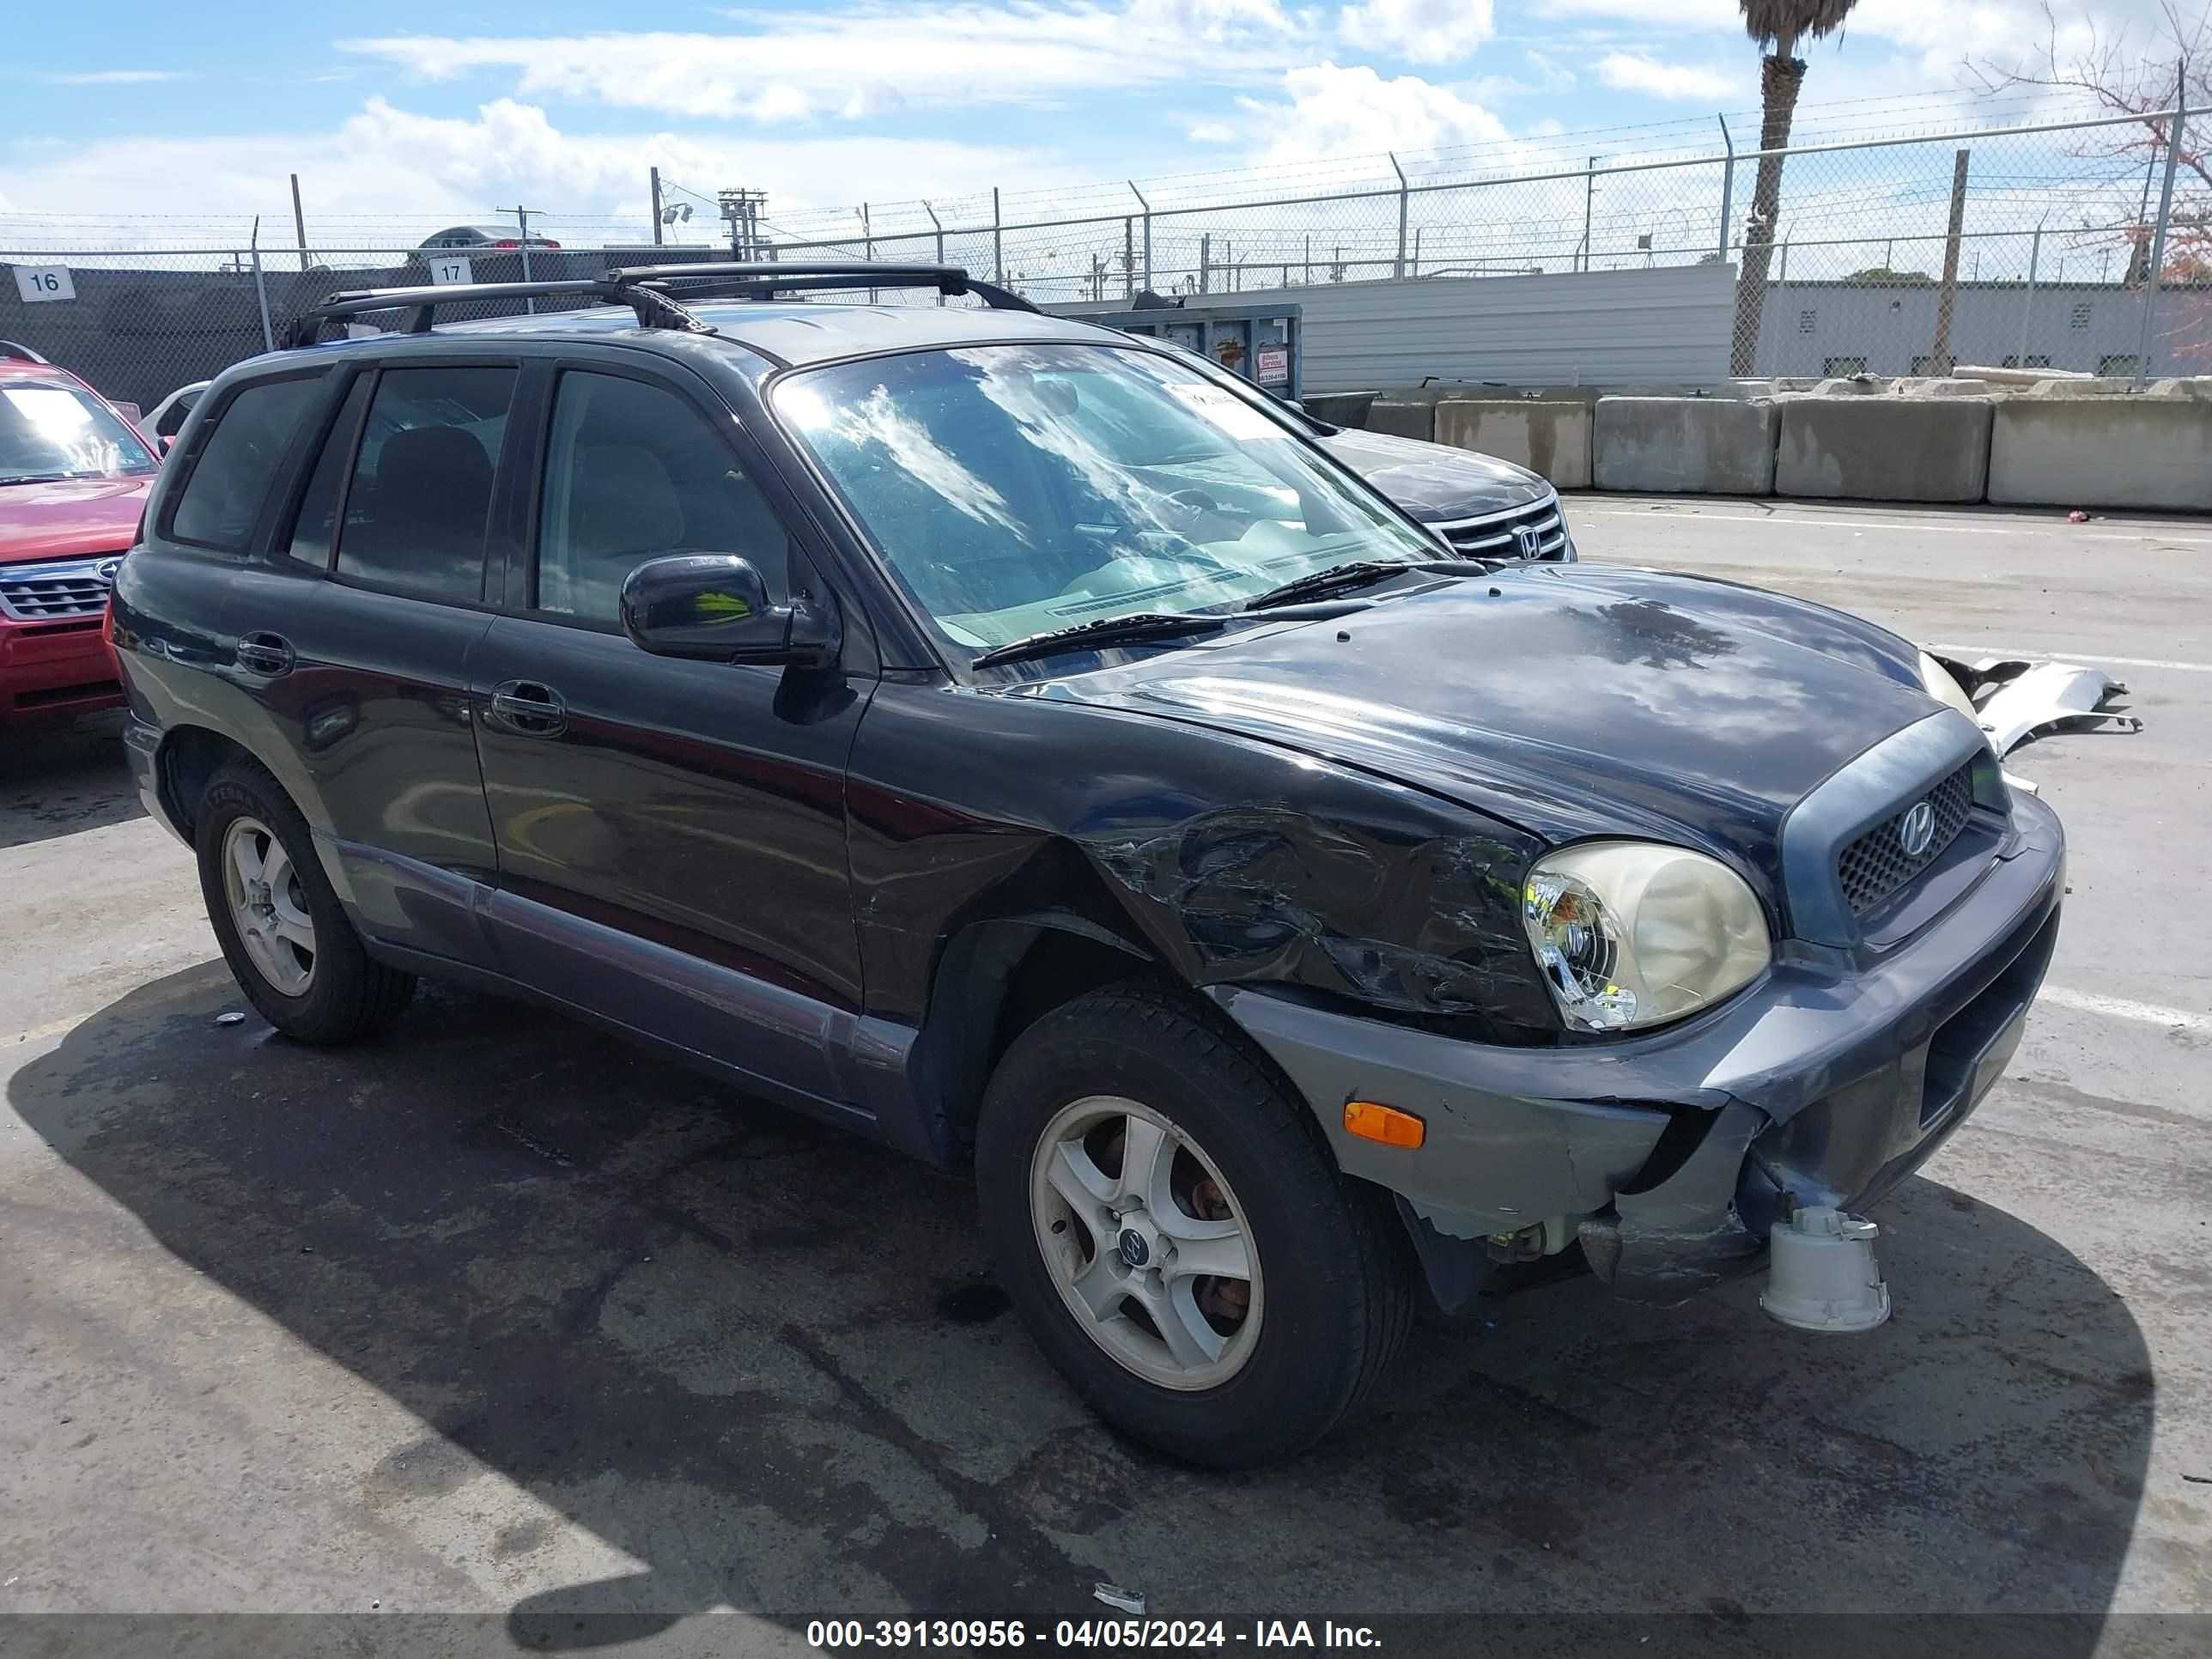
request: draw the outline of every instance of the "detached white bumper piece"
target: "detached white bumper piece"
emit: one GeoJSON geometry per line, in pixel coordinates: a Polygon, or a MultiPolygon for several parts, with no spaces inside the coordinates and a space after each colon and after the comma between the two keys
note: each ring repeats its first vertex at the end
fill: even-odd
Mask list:
{"type": "Polygon", "coordinates": [[[1802,1208],[1772,1227],[1770,1276],[1760,1305],[1774,1319],[1796,1329],[1847,1334],[1869,1331],[1888,1320],[1893,1306],[1873,1251],[1879,1226],[1863,1217],[1826,1207],[1802,1208]]]}

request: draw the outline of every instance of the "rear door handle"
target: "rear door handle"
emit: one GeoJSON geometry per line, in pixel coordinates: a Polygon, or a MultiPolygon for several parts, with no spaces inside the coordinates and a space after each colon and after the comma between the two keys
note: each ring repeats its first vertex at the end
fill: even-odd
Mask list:
{"type": "Polygon", "coordinates": [[[556,736],[566,728],[566,705],[557,693],[540,683],[511,678],[495,686],[490,699],[490,711],[499,722],[521,735],[556,736]]]}
{"type": "Polygon", "coordinates": [[[238,664],[258,677],[275,678],[289,672],[296,665],[296,655],[290,643],[279,635],[264,631],[241,633],[234,653],[238,664]]]}

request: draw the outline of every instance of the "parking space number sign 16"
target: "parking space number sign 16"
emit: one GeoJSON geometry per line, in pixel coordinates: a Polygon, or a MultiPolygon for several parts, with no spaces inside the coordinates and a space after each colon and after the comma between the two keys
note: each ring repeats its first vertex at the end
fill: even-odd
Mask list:
{"type": "Polygon", "coordinates": [[[58,265],[16,265],[13,270],[20,297],[26,302],[74,301],[76,297],[71,272],[68,267],[58,265]]]}

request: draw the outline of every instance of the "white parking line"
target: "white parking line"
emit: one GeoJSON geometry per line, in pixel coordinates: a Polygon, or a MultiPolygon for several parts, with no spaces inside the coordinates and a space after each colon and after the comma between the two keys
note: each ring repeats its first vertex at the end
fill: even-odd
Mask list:
{"type": "Polygon", "coordinates": [[[1932,643],[1923,648],[1958,656],[2006,658],[2063,661],[2095,666],[2109,665],[2153,668],[2180,672],[2212,672],[2212,664],[2108,655],[2094,652],[2077,653],[1985,644],[1932,643]]]}
{"type": "Polygon", "coordinates": [[[2045,985],[2039,993],[2040,1000],[2057,1006],[2091,1013],[2203,1034],[2212,1034],[2212,1016],[2068,988],[2045,985]]]}
{"type": "Polygon", "coordinates": [[[1632,517],[1647,520],[1673,520],[1705,524],[1734,522],[1760,526],[1789,525],[1832,529],[1920,531],[2011,536],[2019,532],[2010,526],[1968,526],[1926,521],[1901,521],[1802,518],[1759,513],[1724,513],[1657,509],[1603,508],[1577,506],[1571,514],[1571,518],[1598,516],[1632,517]]]}
{"type": "Polygon", "coordinates": [[[1577,501],[1571,517],[1607,516],[1713,524],[1783,525],[1819,528],[2014,536],[2045,532],[2070,532],[2073,538],[2134,543],[2153,541],[2164,544],[2212,546],[2212,535],[2171,533],[2153,526],[2132,531],[2087,532],[2058,521],[2027,521],[1993,525],[1948,522],[1938,518],[1903,521],[1850,518],[1820,518],[1784,515],[1756,511],[1717,511],[1712,509],[1602,507],[1584,505],[1577,501]]]}

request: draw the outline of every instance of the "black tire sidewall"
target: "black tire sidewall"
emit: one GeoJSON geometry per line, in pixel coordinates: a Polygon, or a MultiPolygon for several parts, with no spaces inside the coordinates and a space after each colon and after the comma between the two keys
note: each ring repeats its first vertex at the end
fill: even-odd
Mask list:
{"type": "Polygon", "coordinates": [[[195,815],[195,848],[207,914],[227,963],[243,993],[271,1026],[304,1041],[329,1041],[350,1034],[362,1024],[362,1008],[369,993],[367,957],[323,868],[306,820],[275,781],[258,768],[234,763],[211,779],[195,815]],[[295,996],[281,992],[264,977],[244,946],[232,915],[222,867],[224,840],[231,826],[242,817],[258,820],[282,843],[296,872],[315,933],[314,973],[306,993],[295,996]]]}
{"type": "Polygon", "coordinates": [[[1334,1427],[1359,1389],[1372,1328],[1358,1250],[1373,1247],[1374,1209],[1333,1165],[1297,1102],[1267,1073],[1200,1018],[1145,1002],[1142,1024],[1109,994],[1094,994],[1048,1016],[1014,1042],[988,1087],[978,1127],[975,1165],[982,1219],[1010,1295],[1036,1341],[1097,1413],[1138,1439],[1192,1462],[1229,1468],[1274,1460],[1310,1444],[1334,1427]],[[1178,1392],[1127,1371],[1083,1330],[1062,1298],[1035,1236],[1029,1200],[1031,1156],[1048,1121],[1065,1106],[1088,1095],[1121,1095],[1161,1111],[1200,1146],[1229,1183],[1260,1259],[1263,1300],[1261,1332],[1249,1359],[1229,1381],[1210,1389],[1178,1392]]]}

